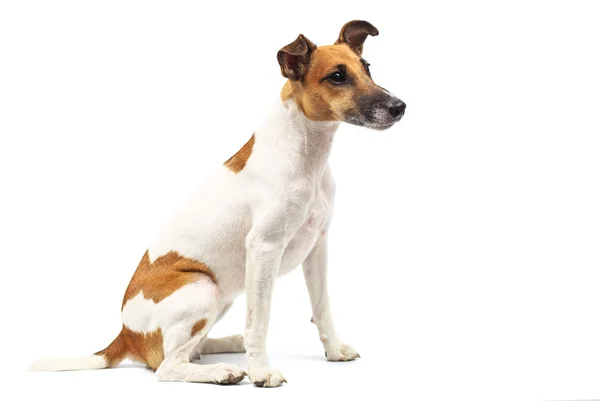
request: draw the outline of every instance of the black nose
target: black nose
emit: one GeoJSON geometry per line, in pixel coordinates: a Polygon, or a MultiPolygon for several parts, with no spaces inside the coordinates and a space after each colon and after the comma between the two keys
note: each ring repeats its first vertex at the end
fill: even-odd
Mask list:
{"type": "Polygon", "coordinates": [[[389,113],[393,116],[391,117],[397,118],[403,116],[404,113],[406,108],[406,104],[403,102],[399,100],[397,100],[389,109],[389,113]]]}

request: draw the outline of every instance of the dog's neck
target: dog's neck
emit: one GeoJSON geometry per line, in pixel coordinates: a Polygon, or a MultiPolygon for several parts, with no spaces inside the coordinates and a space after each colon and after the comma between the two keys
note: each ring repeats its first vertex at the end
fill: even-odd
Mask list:
{"type": "Polygon", "coordinates": [[[288,158],[292,165],[307,174],[321,175],[326,168],[334,134],[339,126],[339,122],[333,121],[322,122],[309,120],[292,99],[284,101],[278,101],[256,133],[256,145],[260,147],[260,142],[272,146],[288,158]]]}

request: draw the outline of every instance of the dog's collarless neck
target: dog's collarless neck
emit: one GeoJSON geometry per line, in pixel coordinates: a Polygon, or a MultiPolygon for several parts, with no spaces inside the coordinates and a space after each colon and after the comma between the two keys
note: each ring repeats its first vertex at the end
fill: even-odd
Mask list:
{"type": "Polygon", "coordinates": [[[284,153],[297,165],[316,172],[322,172],[327,164],[334,135],[340,123],[336,121],[315,121],[308,119],[292,99],[284,101],[278,101],[256,133],[257,145],[262,141],[276,147],[278,151],[284,153]]]}

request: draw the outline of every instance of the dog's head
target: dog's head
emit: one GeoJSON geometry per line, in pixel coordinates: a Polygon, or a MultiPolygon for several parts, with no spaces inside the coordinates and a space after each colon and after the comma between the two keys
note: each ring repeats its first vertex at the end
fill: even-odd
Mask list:
{"type": "Polygon", "coordinates": [[[369,64],[362,56],[363,45],[368,35],[377,36],[379,32],[374,26],[365,21],[350,21],[342,27],[339,37],[334,45],[317,47],[302,34],[293,42],[280,50],[277,55],[282,75],[288,79],[281,93],[283,101],[292,98],[309,119],[317,121],[341,121],[356,125],[385,130],[401,119],[405,111],[406,104],[381,87],[375,84],[369,70],[369,64]]]}

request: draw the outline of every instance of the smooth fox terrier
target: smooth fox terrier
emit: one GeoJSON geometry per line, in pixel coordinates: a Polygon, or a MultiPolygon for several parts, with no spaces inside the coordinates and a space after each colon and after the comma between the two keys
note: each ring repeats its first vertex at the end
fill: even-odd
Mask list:
{"type": "Polygon", "coordinates": [[[277,387],[286,381],[281,373],[269,364],[266,351],[266,339],[273,288],[276,279],[302,265],[312,305],[312,321],[317,327],[328,361],[350,361],[360,356],[354,349],[340,341],[333,325],[327,290],[327,234],[332,214],[335,188],[328,161],[333,136],[341,122],[377,129],[388,129],[402,118],[406,104],[372,81],[367,61],[361,57],[365,38],[378,35],[378,30],[367,21],[351,21],[344,25],[334,45],[318,47],[302,35],[276,53],[282,74],[286,79],[280,97],[266,119],[249,140],[173,217],[144,254],[125,293],[122,305],[122,331],[108,347],[91,356],[69,359],[48,359],[35,362],[30,369],[54,371],[108,368],[116,365],[126,358],[141,361],[154,370],[159,380],[235,384],[247,376],[257,386],[277,387]],[[227,312],[235,298],[245,291],[247,299],[246,327],[244,334],[221,338],[206,337],[212,326],[227,312]],[[248,373],[236,365],[226,364],[203,365],[190,362],[207,353],[247,352],[248,373]]]}

